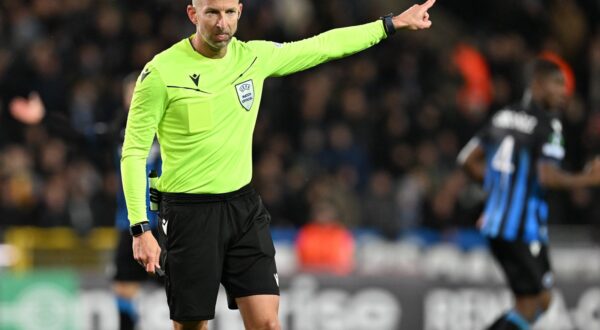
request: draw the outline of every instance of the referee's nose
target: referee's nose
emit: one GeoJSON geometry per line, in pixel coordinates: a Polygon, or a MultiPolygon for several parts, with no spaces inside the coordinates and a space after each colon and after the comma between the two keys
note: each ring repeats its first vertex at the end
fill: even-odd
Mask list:
{"type": "Polygon", "coordinates": [[[222,31],[224,30],[226,25],[225,22],[225,15],[221,14],[220,14],[218,19],[216,23],[216,26],[222,31]]]}

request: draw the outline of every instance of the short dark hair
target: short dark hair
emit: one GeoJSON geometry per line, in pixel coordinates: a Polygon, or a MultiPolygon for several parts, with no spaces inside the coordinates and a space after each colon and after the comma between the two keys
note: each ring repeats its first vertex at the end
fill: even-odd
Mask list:
{"type": "MultiPolygon", "coordinates": [[[[194,2],[197,0],[190,0],[192,6],[194,6],[194,2]]],[[[243,0],[238,0],[238,3],[241,3],[242,1],[243,0]]]]}
{"type": "Polygon", "coordinates": [[[529,69],[527,72],[527,79],[528,83],[532,83],[535,79],[543,79],[553,74],[558,73],[563,73],[559,65],[553,61],[541,58],[538,58],[531,64],[529,69]]]}

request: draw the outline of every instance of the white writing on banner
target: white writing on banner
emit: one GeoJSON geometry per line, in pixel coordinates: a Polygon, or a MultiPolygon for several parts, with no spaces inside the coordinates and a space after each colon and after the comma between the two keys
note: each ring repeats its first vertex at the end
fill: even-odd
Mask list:
{"type": "Polygon", "coordinates": [[[401,319],[401,306],[394,293],[382,288],[372,288],[366,287],[352,294],[344,289],[320,288],[317,280],[310,276],[298,276],[292,282],[289,288],[282,295],[281,302],[282,308],[280,315],[282,322],[282,328],[300,330],[320,329],[325,330],[367,329],[380,330],[393,330],[398,329],[401,319]]]}
{"type": "MultiPolygon", "coordinates": [[[[512,296],[508,290],[473,289],[433,289],[426,295],[424,303],[424,330],[478,330],[486,328],[498,317],[512,306],[512,296]]],[[[556,289],[553,293],[553,301],[549,310],[538,322],[533,329],[538,330],[583,330],[600,329],[600,288],[594,288],[582,293],[577,306],[570,311],[566,305],[565,300],[561,292],[556,289]]]]}
{"type": "Polygon", "coordinates": [[[600,288],[593,288],[583,293],[579,301],[577,308],[573,313],[573,318],[580,329],[600,329],[600,288]]]}
{"type": "Polygon", "coordinates": [[[457,330],[484,329],[488,325],[492,323],[495,317],[510,306],[511,297],[508,291],[503,292],[499,295],[497,291],[484,289],[461,289],[457,290],[441,289],[435,289],[426,294],[424,301],[424,330],[457,330]]]}
{"type": "Polygon", "coordinates": [[[413,243],[401,242],[372,241],[367,244],[359,246],[357,256],[357,272],[362,275],[396,274],[400,276],[418,276],[433,280],[441,279],[453,282],[494,283],[500,283],[502,278],[499,268],[485,249],[473,249],[469,251],[462,251],[452,244],[440,244],[424,249],[413,243]]]}
{"type": "MultiPolygon", "coordinates": [[[[477,248],[465,251],[460,249],[455,245],[442,243],[425,248],[410,242],[392,242],[374,239],[357,246],[357,273],[361,275],[370,275],[393,274],[399,276],[418,276],[433,280],[445,280],[457,283],[489,284],[502,283],[503,276],[496,262],[485,248],[477,248]]],[[[592,247],[571,248],[555,247],[550,250],[550,257],[556,277],[566,281],[576,281],[585,280],[598,281],[600,277],[600,249],[592,247]]]]}
{"type": "MultiPolygon", "coordinates": [[[[435,330],[481,330],[512,305],[512,296],[507,289],[484,286],[472,287],[462,284],[445,286],[442,282],[407,282],[390,277],[369,278],[365,277],[325,278],[309,275],[301,275],[282,279],[280,315],[282,328],[292,330],[318,329],[323,330],[412,330],[416,329],[435,330]]],[[[84,289],[70,296],[59,290],[51,283],[39,282],[23,289],[21,294],[11,301],[0,301],[0,328],[28,330],[33,329],[53,329],[112,330],[117,328],[118,318],[115,299],[108,286],[97,289],[84,289]]],[[[533,330],[585,330],[600,329],[600,286],[559,282],[554,294],[551,308],[533,330]]],[[[148,285],[134,301],[140,312],[140,330],[171,329],[164,289],[148,285]]],[[[243,326],[238,312],[227,309],[225,294],[222,290],[219,294],[215,318],[210,324],[211,330],[242,330],[243,326]]]]}

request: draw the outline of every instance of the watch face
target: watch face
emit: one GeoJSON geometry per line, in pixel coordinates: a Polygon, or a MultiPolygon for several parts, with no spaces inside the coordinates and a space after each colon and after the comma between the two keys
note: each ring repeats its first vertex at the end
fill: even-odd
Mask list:
{"type": "Polygon", "coordinates": [[[130,232],[132,236],[138,236],[142,234],[149,229],[145,228],[149,226],[147,223],[139,223],[130,227],[130,232]]]}
{"type": "Polygon", "coordinates": [[[137,224],[130,227],[130,231],[131,235],[136,236],[141,234],[142,232],[142,226],[139,224],[137,224]]]}

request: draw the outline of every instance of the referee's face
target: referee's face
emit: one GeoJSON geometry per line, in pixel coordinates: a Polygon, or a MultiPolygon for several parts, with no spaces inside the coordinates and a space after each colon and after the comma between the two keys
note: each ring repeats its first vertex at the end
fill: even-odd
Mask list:
{"type": "Polygon", "coordinates": [[[213,50],[219,50],[226,48],[237,29],[237,24],[242,12],[242,4],[237,0],[193,0],[193,6],[188,6],[188,15],[192,21],[196,26],[197,33],[201,38],[201,42],[204,43],[213,50]]]}

